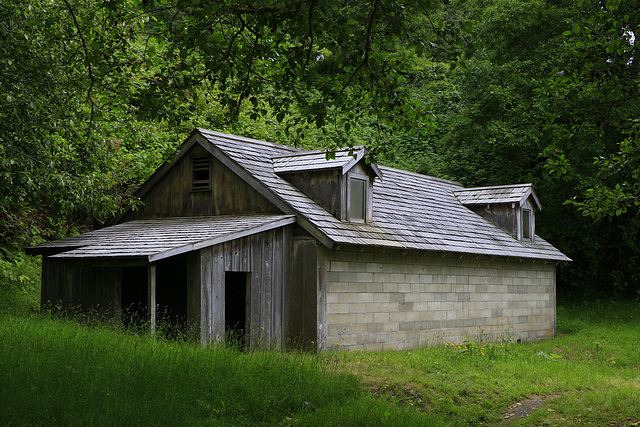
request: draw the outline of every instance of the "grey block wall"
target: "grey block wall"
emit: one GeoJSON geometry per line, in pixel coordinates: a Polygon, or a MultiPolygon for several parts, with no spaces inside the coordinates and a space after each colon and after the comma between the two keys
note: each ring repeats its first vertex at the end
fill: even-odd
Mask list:
{"type": "Polygon", "coordinates": [[[511,258],[394,250],[375,250],[355,248],[340,248],[327,252],[326,324],[326,350],[345,349],[379,350],[386,349],[402,349],[445,342],[459,343],[468,338],[472,339],[497,340],[510,338],[531,341],[553,337],[555,333],[555,262],[511,258]]]}

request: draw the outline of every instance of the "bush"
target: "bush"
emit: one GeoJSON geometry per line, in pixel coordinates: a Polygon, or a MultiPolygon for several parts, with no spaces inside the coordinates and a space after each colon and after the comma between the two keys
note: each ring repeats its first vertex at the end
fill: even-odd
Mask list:
{"type": "Polygon", "coordinates": [[[40,302],[41,264],[40,258],[25,256],[22,252],[14,255],[9,259],[4,259],[0,256],[0,311],[4,312],[23,313],[27,313],[35,311],[39,309],[40,302]]]}

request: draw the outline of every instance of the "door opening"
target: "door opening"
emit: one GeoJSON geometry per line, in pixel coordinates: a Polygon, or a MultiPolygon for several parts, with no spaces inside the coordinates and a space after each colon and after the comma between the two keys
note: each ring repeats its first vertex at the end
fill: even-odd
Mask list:
{"type": "Polygon", "coordinates": [[[241,348],[245,348],[248,332],[247,328],[248,322],[248,301],[249,273],[243,272],[225,272],[225,325],[226,339],[229,344],[238,346],[241,348]]]}
{"type": "Polygon", "coordinates": [[[127,266],[121,268],[121,305],[122,313],[121,318],[125,327],[131,327],[136,328],[146,324],[148,320],[148,275],[146,266],[127,266]]]}

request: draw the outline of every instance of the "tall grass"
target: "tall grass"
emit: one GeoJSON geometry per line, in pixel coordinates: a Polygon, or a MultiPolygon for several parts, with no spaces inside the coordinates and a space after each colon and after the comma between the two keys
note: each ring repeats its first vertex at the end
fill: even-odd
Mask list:
{"type": "Polygon", "coordinates": [[[121,326],[91,322],[91,327],[76,320],[39,315],[21,316],[0,312],[0,425],[330,425],[437,425],[458,426],[497,425],[509,407],[532,396],[553,397],[525,418],[508,421],[513,425],[609,425],[630,426],[640,421],[640,306],[638,302],[558,307],[558,338],[532,343],[468,341],[462,345],[439,345],[407,351],[343,352],[317,355],[298,352],[244,351],[228,346],[201,346],[187,341],[167,340],[158,332],[155,337],[128,331],[121,326]]]}
{"type": "Polygon", "coordinates": [[[337,373],[328,361],[308,354],[267,351],[244,352],[221,346],[202,347],[198,345],[158,339],[124,332],[107,327],[86,327],[75,321],[56,320],[43,316],[21,317],[0,313],[0,425],[253,425],[279,423],[309,424],[308,414],[314,413],[314,419],[329,411],[334,421],[343,412],[363,425],[376,424],[393,419],[420,420],[418,414],[400,410],[388,404],[383,405],[368,396],[357,378],[353,375],[337,373]]]}

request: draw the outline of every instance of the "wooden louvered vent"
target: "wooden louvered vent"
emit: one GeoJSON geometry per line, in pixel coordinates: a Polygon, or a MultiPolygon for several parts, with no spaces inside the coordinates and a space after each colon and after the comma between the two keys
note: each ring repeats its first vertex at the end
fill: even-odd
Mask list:
{"type": "Polygon", "coordinates": [[[194,157],[192,163],[192,191],[209,191],[211,188],[211,162],[210,157],[194,157]]]}

